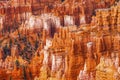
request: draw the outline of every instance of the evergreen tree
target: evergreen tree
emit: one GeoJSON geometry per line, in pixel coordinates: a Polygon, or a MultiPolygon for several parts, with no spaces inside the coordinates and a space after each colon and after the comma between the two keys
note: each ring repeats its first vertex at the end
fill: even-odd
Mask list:
{"type": "Polygon", "coordinates": [[[10,39],[9,43],[10,49],[12,46],[12,39],[10,39]]]}
{"type": "Polygon", "coordinates": [[[8,31],[10,34],[10,30],[11,30],[9,25],[8,27],[8,31]]]}
{"type": "Polygon", "coordinates": [[[39,45],[39,43],[36,39],[35,44],[35,49],[36,51],[39,45]]]}
{"type": "Polygon", "coordinates": [[[19,38],[20,40],[21,36],[19,30],[17,29],[19,38]]]}
{"type": "Polygon", "coordinates": [[[15,63],[17,67],[17,69],[20,65],[20,64],[18,60],[16,60],[15,63]]]}
{"type": "Polygon", "coordinates": [[[22,66],[23,70],[23,79],[26,80],[27,80],[26,71],[25,66],[22,66]]]}
{"type": "Polygon", "coordinates": [[[5,53],[4,57],[5,59],[7,55],[10,55],[10,50],[7,44],[3,47],[4,55],[5,53]]]}
{"type": "Polygon", "coordinates": [[[17,44],[18,40],[17,42],[17,39],[14,39],[14,44],[17,44]]]}

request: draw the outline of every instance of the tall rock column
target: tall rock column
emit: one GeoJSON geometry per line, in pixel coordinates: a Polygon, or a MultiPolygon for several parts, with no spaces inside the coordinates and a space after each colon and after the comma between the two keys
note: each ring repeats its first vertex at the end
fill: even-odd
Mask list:
{"type": "Polygon", "coordinates": [[[118,10],[117,19],[117,29],[119,33],[120,31],[120,6],[118,6],[118,10]]]}
{"type": "Polygon", "coordinates": [[[98,26],[98,30],[99,30],[103,29],[101,27],[103,24],[102,18],[101,11],[99,8],[97,11],[96,9],[96,16],[97,22],[96,26],[98,26]]]}
{"type": "MultiPolygon", "coordinates": [[[[81,41],[80,41],[80,38],[76,36],[76,34],[75,33],[72,33],[72,36],[71,37],[73,37],[74,39],[68,38],[67,42],[69,40],[69,47],[67,48],[68,50],[67,50],[68,52],[67,52],[66,61],[65,62],[66,62],[66,65],[65,66],[67,67],[65,68],[66,72],[65,75],[66,75],[66,80],[77,80],[77,76],[79,74],[79,72],[81,69],[83,69],[83,65],[84,65],[84,59],[83,58],[82,52],[80,52],[81,50],[80,50],[81,48],[80,47],[82,46],[80,45],[81,43],[80,43],[81,41]],[[70,41],[69,39],[71,39],[70,41]],[[79,44],[79,45],[78,45],[79,44]],[[80,46],[79,46],[80,45],[80,46]]],[[[69,34],[69,37],[71,34],[69,34]]]]}
{"type": "Polygon", "coordinates": [[[110,20],[109,22],[110,18],[109,19],[110,15],[110,9],[103,9],[102,12],[102,16],[103,26],[103,30],[108,31],[109,31],[110,27],[109,29],[110,20]]]}
{"type": "Polygon", "coordinates": [[[11,51],[11,56],[14,58],[19,56],[17,50],[17,45],[13,45],[15,46],[12,46],[11,51]]]}
{"type": "Polygon", "coordinates": [[[1,33],[4,27],[3,26],[4,20],[4,16],[0,16],[0,31],[1,33]]]}
{"type": "Polygon", "coordinates": [[[86,61],[85,59],[87,71],[88,73],[93,72],[94,72],[94,70],[96,66],[96,61],[94,57],[93,50],[93,43],[92,42],[88,42],[87,45],[87,55],[86,55],[87,57],[86,61]],[[92,64],[92,65],[91,66],[91,64],[92,64]]]}
{"type": "Polygon", "coordinates": [[[117,29],[117,7],[112,7],[110,13],[111,13],[110,20],[110,24],[112,29],[111,30],[117,29]]]}

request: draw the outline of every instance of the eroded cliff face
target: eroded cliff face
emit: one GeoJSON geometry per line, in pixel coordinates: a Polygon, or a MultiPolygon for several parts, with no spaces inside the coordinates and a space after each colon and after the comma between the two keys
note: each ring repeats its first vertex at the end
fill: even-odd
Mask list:
{"type": "MultiPolygon", "coordinates": [[[[48,69],[46,69],[51,76],[46,74],[44,75],[47,75],[48,79],[63,80],[82,80],[80,79],[87,80],[103,80],[103,78],[106,80],[110,79],[111,80],[119,80],[119,17],[115,17],[118,16],[119,16],[119,4],[116,6],[112,6],[111,8],[101,9],[97,9],[96,11],[96,15],[92,17],[93,21],[89,24],[84,24],[79,27],[72,26],[61,28],[58,29],[58,33],[55,33],[54,37],[52,40],[52,45],[49,50],[49,54],[51,54],[52,60],[47,63],[53,62],[52,63],[51,67],[48,65],[45,66],[49,67],[48,69]],[[49,72],[50,67],[53,70],[50,71],[52,72],[49,72]],[[61,57],[62,55],[62,59],[61,61],[61,57]]],[[[38,77],[35,78],[37,79],[41,79],[45,80],[47,78],[39,76],[45,72],[43,70],[38,77]]]]}
{"type": "Polygon", "coordinates": [[[120,36],[119,34],[120,30],[119,26],[120,22],[120,3],[114,4],[116,0],[107,0],[103,1],[99,0],[66,0],[62,3],[59,1],[52,2],[52,0],[50,2],[46,0],[41,0],[42,4],[39,0],[14,0],[10,2],[5,2],[1,4],[3,6],[0,10],[0,29],[1,33],[0,40],[0,79],[11,80],[9,79],[18,80],[82,80],[104,80],[102,79],[109,80],[120,80],[120,53],[119,51],[120,47],[119,42],[120,44],[120,36]],[[41,6],[45,8],[39,12],[41,6]],[[45,5],[45,2],[49,3],[49,5],[45,5]],[[5,4],[10,5],[5,8],[5,4]],[[35,14],[41,14],[36,16],[35,14]]]}
{"type": "Polygon", "coordinates": [[[3,33],[5,32],[6,34],[9,30],[9,32],[15,31],[18,27],[19,28],[21,24],[25,24],[25,21],[29,19],[30,18],[32,14],[38,15],[44,13],[44,9],[45,11],[44,7],[50,6],[48,4],[52,5],[53,4],[56,2],[59,2],[59,0],[57,1],[53,1],[45,0],[47,1],[43,0],[12,0],[10,1],[0,1],[0,7],[1,5],[0,9],[0,13],[1,19],[0,17],[1,21],[1,28],[3,29],[1,29],[3,33]]]}
{"type": "Polygon", "coordinates": [[[12,0],[10,1],[0,1],[1,8],[0,9],[0,13],[2,17],[2,25],[4,30],[2,32],[12,31],[19,27],[23,22],[24,25],[24,23],[32,14],[37,15],[45,13],[52,13],[57,16],[60,17],[60,24],[63,26],[76,25],[78,26],[82,24],[89,23],[91,22],[92,18],[91,18],[94,13],[95,13],[95,9],[102,8],[107,8],[114,4],[115,2],[115,0],[109,1],[101,1],[87,0],[81,1],[83,0],[77,0],[67,1],[67,0],[62,3],[61,2],[60,0],[53,1],[53,0],[21,0],[12,0]]]}

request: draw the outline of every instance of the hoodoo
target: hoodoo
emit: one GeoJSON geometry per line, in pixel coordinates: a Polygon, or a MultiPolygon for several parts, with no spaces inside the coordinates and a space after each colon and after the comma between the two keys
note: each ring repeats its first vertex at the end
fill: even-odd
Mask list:
{"type": "Polygon", "coordinates": [[[120,0],[0,0],[0,80],[120,80],[120,0]]]}

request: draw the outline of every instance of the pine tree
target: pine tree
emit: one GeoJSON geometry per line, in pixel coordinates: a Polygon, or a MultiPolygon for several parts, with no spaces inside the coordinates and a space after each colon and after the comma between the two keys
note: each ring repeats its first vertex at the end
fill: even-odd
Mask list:
{"type": "Polygon", "coordinates": [[[12,39],[10,39],[9,43],[10,49],[12,46],[12,39]]]}
{"type": "Polygon", "coordinates": [[[19,38],[20,40],[21,36],[19,30],[17,29],[19,38]]]}
{"type": "Polygon", "coordinates": [[[23,79],[26,80],[27,80],[26,71],[25,66],[22,66],[23,70],[23,79]]]}
{"type": "Polygon", "coordinates": [[[19,65],[20,67],[20,63],[17,59],[15,63],[18,69],[19,65]]]}
{"type": "Polygon", "coordinates": [[[36,51],[39,45],[39,43],[36,39],[35,44],[35,49],[36,51]]]}

